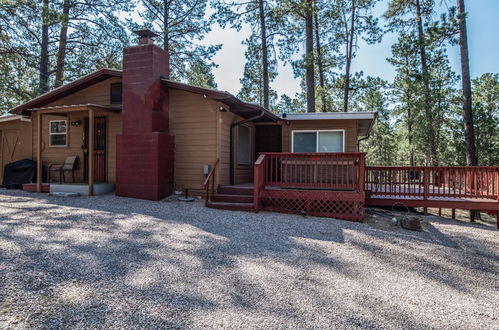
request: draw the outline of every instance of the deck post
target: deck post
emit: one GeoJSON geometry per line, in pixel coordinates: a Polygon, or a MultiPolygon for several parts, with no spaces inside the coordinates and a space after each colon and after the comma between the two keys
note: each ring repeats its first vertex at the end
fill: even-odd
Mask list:
{"type": "Polygon", "coordinates": [[[361,154],[359,157],[359,164],[358,189],[359,192],[364,192],[365,188],[365,154],[361,154]]]}
{"type": "Polygon", "coordinates": [[[455,219],[456,217],[455,208],[452,208],[452,219],[455,219]]]}
{"type": "MultiPolygon", "coordinates": [[[[424,169],[424,191],[423,200],[426,202],[428,199],[429,191],[430,175],[429,170],[426,166],[424,169]]],[[[426,206],[425,206],[423,211],[426,216],[428,214],[428,210],[426,206]]],[[[425,205],[427,204],[425,203],[424,203],[425,205]]]]}
{"type": "Polygon", "coordinates": [[[93,197],[94,189],[94,152],[94,109],[89,108],[89,112],[88,143],[88,195],[93,197]]]}
{"type": "Polygon", "coordinates": [[[37,183],[36,188],[38,193],[42,192],[42,161],[41,157],[42,141],[42,115],[39,111],[37,114],[37,147],[36,151],[37,165],[36,174],[37,172],[37,183]]]}

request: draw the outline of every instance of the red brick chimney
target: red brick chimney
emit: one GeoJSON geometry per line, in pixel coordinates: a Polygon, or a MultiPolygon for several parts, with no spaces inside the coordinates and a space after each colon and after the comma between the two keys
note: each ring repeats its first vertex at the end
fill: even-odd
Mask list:
{"type": "Polygon", "coordinates": [[[122,114],[123,124],[122,133],[117,136],[117,169],[116,194],[120,196],[152,200],[158,200],[168,196],[172,193],[173,185],[174,156],[174,138],[169,133],[169,105],[168,90],[162,87],[161,77],[169,77],[169,53],[153,44],[152,38],[157,35],[148,30],[133,31],[140,37],[139,45],[130,47],[124,49],[123,66],[123,109],[122,114]]]}

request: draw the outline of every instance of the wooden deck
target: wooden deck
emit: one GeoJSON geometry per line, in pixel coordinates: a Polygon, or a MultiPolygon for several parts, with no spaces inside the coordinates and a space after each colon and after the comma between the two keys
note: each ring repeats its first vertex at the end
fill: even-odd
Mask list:
{"type": "Polygon", "coordinates": [[[254,165],[254,183],[230,187],[218,188],[228,193],[223,197],[213,187],[216,164],[205,182],[207,207],[214,201],[224,199],[226,203],[231,200],[244,201],[244,209],[252,209],[256,212],[262,209],[272,211],[292,213],[299,213],[359,221],[364,221],[364,206],[396,206],[417,207],[430,208],[442,208],[486,211],[497,216],[499,229],[499,167],[383,167],[365,166],[365,153],[262,153],[254,165]],[[246,197],[231,197],[229,192],[246,197]],[[253,201],[249,202],[252,193],[253,201]]]}

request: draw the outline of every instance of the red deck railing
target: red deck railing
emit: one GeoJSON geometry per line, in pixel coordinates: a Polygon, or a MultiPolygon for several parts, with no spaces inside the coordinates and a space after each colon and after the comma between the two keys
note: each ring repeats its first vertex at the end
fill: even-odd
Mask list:
{"type": "Polygon", "coordinates": [[[425,200],[429,198],[458,198],[481,199],[490,199],[499,201],[499,167],[390,167],[369,166],[365,167],[366,177],[365,190],[371,195],[413,198],[417,198],[425,200]]]}
{"type": "Polygon", "coordinates": [[[365,194],[364,196],[365,153],[262,153],[254,165],[254,209],[257,213],[262,206],[265,210],[294,213],[299,211],[308,214],[333,217],[358,221],[363,221],[365,194]]]}
{"type": "Polygon", "coordinates": [[[319,188],[335,190],[353,190],[364,191],[364,175],[365,153],[262,153],[259,159],[262,163],[264,169],[263,178],[265,186],[272,186],[294,188],[319,188]]]}

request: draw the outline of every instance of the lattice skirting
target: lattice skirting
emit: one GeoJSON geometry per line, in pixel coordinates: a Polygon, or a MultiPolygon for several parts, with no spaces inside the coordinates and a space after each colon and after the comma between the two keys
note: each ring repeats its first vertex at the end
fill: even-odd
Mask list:
{"type": "Polygon", "coordinates": [[[290,213],[298,213],[303,210],[309,215],[335,218],[356,221],[364,221],[365,194],[362,192],[338,191],[297,190],[288,190],[283,189],[279,190],[262,190],[261,197],[262,208],[268,211],[290,213]]]}

